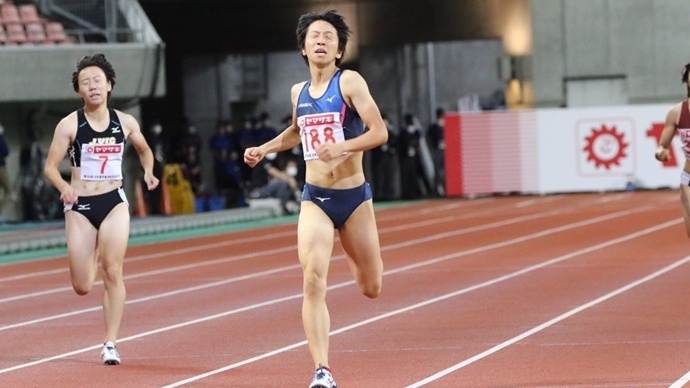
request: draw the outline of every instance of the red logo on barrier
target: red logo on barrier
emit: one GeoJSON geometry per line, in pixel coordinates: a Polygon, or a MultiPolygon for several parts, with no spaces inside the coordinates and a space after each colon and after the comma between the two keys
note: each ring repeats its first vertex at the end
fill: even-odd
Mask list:
{"type": "Polygon", "coordinates": [[[591,134],[585,138],[586,144],[583,151],[587,152],[587,161],[594,162],[596,168],[602,167],[608,170],[614,165],[619,166],[621,159],[627,156],[626,150],[630,145],[624,141],[624,134],[618,132],[615,126],[608,128],[604,125],[599,129],[593,128],[591,134]]]}

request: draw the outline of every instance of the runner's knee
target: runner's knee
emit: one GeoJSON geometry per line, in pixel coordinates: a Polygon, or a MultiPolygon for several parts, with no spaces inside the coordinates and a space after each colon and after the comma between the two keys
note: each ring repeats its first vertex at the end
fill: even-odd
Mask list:
{"type": "Polygon", "coordinates": [[[103,274],[103,280],[106,286],[118,283],[118,282],[122,281],[122,267],[119,265],[109,265],[103,264],[102,272],[103,274]]]}
{"type": "Polygon", "coordinates": [[[377,282],[372,282],[368,283],[360,284],[360,287],[363,294],[369,298],[373,298],[372,299],[376,298],[380,295],[381,289],[381,285],[382,285],[380,281],[375,281],[377,282]]]}
{"type": "Polygon", "coordinates": [[[305,271],[304,274],[303,286],[303,290],[305,297],[318,297],[322,298],[325,297],[327,287],[326,278],[318,275],[315,271],[305,271]]]}
{"type": "Polygon", "coordinates": [[[364,295],[369,298],[377,298],[380,294],[382,286],[382,270],[383,272],[382,264],[379,262],[376,266],[365,269],[355,267],[354,272],[355,277],[362,293],[364,295]]]}
{"type": "Polygon", "coordinates": [[[83,296],[88,294],[92,288],[92,282],[81,282],[76,280],[72,280],[72,286],[76,294],[83,296]]]}
{"type": "Polygon", "coordinates": [[[363,295],[367,297],[372,299],[376,298],[380,295],[382,284],[382,276],[367,276],[360,272],[356,273],[357,282],[363,295]]]}

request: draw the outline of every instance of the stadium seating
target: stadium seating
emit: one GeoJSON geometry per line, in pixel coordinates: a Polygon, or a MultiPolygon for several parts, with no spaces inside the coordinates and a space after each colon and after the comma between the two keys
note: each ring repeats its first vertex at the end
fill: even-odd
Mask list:
{"type": "Polygon", "coordinates": [[[71,43],[77,42],[74,38],[66,34],[64,27],[62,22],[48,19],[41,17],[35,4],[29,3],[16,5],[10,0],[0,0],[0,46],[5,45],[20,45],[24,44],[35,45],[49,45],[71,43]]]}
{"type": "Polygon", "coordinates": [[[17,24],[21,22],[17,6],[10,2],[5,2],[0,5],[0,18],[3,24],[8,25],[13,24],[17,24]]]}
{"type": "Polygon", "coordinates": [[[38,11],[34,4],[23,4],[18,6],[18,12],[20,21],[26,25],[30,23],[36,23],[40,22],[38,11]]]}
{"type": "Polygon", "coordinates": [[[16,23],[6,24],[5,27],[7,31],[7,40],[6,45],[13,45],[24,44],[28,42],[28,41],[23,25],[16,23]]]}
{"type": "Polygon", "coordinates": [[[67,36],[65,33],[63,24],[61,22],[51,21],[45,22],[46,40],[47,44],[57,44],[66,43],[69,41],[67,36]]]}
{"type": "Polygon", "coordinates": [[[35,21],[37,22],[32,22],[25,24],[25,29],[27,37],[27,42],[35,44],[48,44],[52,43],[48,41],[46,35],[44,28],[43,23],[39,21],[35,21]]]}

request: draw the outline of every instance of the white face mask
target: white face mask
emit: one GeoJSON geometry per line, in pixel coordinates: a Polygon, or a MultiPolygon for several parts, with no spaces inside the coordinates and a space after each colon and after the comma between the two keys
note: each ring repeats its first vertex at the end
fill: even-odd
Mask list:
{"type": "Polygon", "coordinates": [[[277,153],[270,153],[265,155],[266,159],[270,161],[275,160],[277,156],[277,153]]]}
{"type": "Polygon", "coordinates": [[[288,166],[286,169],[286,173],[291,176],[293,177],[297,175],[298,170],[297,167],[293,166],[288,166]]]}

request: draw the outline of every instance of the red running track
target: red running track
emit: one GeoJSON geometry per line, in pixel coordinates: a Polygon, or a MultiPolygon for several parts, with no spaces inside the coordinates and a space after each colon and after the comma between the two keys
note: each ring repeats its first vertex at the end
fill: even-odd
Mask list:
{"type": "MultiPolygon", "coordinates": [[[[385,268],[383,294],[373,301],[358,294],[340,247],[336,246],[330,271],[328,301],[332,318],[331,361],[339,387],[681,387],[690,377],[690,243],[684,232],[678,191],[647,191],[619,193],[434,200],[377,210],[385,268]]],[[[102,337],[101,284],[89,295],[80,298],[71,291],[64,257],[0,266],[0,387],[307,387],[313,371],[301,324],[301,271],[297,263],[294,223],[130,247],[125,267],[128,301],[118,347],[124,362],[119,366],[101,366],[99,353],[102,337]]]]}

